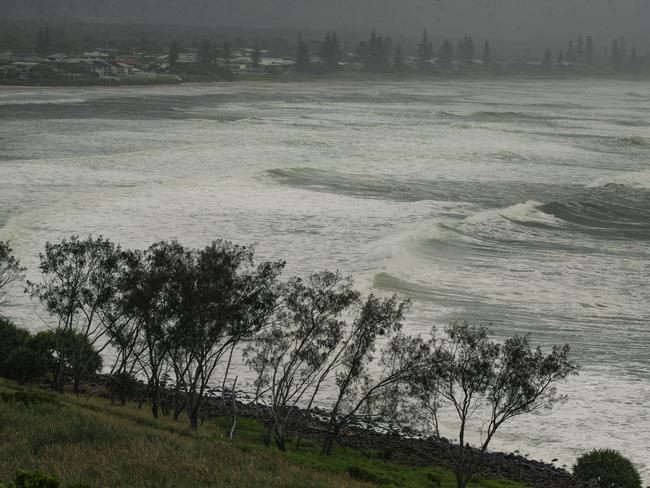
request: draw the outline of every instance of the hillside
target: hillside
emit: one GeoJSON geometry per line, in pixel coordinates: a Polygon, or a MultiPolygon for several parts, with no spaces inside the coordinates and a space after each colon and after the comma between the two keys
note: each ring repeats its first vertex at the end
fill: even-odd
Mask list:
{"type": "MultiPolygon", "coordinates": [[[[102,399],[67,395],[59,396],[19,386],[0,379],[0,483],[11,479],[17,470],[39,471],[56,476],[65,483],[85,483],[91,486],[117,486],[140,487],[150,486],[291,487],[344,487],[382,486],[451,488],[456,485],[450,472],[432,468],[413,468],[380,459],[378,453],[370,450],[356,450],[338,451],[328,458],[318,454],[316,446],[306,441],[300,451],[291,448],[284,454],[261,444],[262,430],[254,421],[241,419],[235,442],[228,441],[225,436],[230,419],[216,419],[206,422],[195,435],[184,424],[166,419],[154,421],[146,409],[139,410],[135,405],[120,407],[102,399]]],[[[469,486],[473,488],[526,488],[519,484],[479,479],[469,486]]]]}

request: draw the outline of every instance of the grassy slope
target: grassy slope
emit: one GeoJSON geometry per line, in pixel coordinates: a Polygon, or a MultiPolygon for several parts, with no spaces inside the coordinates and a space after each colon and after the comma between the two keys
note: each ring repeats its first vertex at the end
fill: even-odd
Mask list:
{"type": "MultiPolygon", "coordinates": [[[[0,481],[10,480],[17,469],[36,470],[55,475],[65,482],[84,482],[94,486],[124,486],[189,487],[208,486],[231,487],[352,487],[363,486],[432,487],[452,488],[455,484],[449,471],[408,467],[379,459],[377,453],[356,450],[338,451],[329,457],[321,456],[316,445],[305,442],[301,450],[282,453],[261,444],[261,429],[255,422],[241,418],[235,442],[229,442],[225,436],[230,419],[216,419],[207,423],[194,435],[184,424],[165,419],[154,421],[146,409],[116,406],[103,399],[52,395],[60,404],[40,404],[28,406],[0,401],[0,481]],[[347,474],[350,467],[355,476],[372,481],[366,484],[347,474]]],[[[524,488],[515,483],[484,480],[471,484],[472,488],[524,488]]],[[[0,379],[0,394],[16,392],[21,388],[0,379]]]]}

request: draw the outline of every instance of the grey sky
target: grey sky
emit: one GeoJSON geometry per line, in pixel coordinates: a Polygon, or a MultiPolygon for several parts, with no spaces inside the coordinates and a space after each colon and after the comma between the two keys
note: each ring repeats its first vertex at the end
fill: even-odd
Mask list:
{"type": "Polygon", "coordinates": [[[607,43],[612,37],[624,36],[644,50],[650,42],[650,0],[33,0],[0,0],[4,18],[33,19],[43,22],[82,21],[220,26],[251,28],[277,28],[315,31],[331,29],[349,33],[364,32],[373,27],[396,37],[411,36],[425,28],[430,30],[434,38],[461,36],[466,33],[482,38],[509,40],[546,41],[559,38],[566,39],[582,34],[590,34],[607,43]]]}

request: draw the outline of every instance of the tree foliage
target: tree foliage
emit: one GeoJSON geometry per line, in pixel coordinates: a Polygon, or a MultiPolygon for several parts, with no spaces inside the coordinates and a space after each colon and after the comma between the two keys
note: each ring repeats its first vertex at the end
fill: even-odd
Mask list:
{"type": "Polygon", "coordinates": [[[115,298],[117,293],[116,281],[122,256],[120,248],[103,237],[82,239],[74,236],[57,244],[47,243],[44,252],[40,256],[41,283],[28,282],[28,289],[33,297],[38,298],[54,321],[49,324],[56,332],[57,354],[59,360],[58,389],[62,391],[65,378],[63,359],[66,355],[63,349],[77,346],[81,349],[74,354],[76,360],[70,363],[74,369],[72,373],[75,391],[78,393],[79,380],[85,375],[85,371],[90,365],[83,364],[85,360],[91,361],[95,358],[83,352],[86,345],[100,354],[109,344],[105,321],[106,317],[104,312],[115,298]],[[84,341],[76,341],[75,337],[81,337],[84,341]]]}
{"type": "Polygon", "coordinates": [[[447,338],[443,340],[431,339],[428,367],[421,369],[414,381],[417,391],[443,400],[451,406],[459,422],[459,446],[454,470],[459,488],[464,488],[479,468],[490,443],[499,428],[514,417],[549,408],[565,399],[558,393],[557,384],[578,372],[578,365],[570,359],[570,349],[568,345],[554,347],[549,354],[544,354],[540,348],[532,349],[529,336],[508,338],[502,345],[492,341],[487,328],[482,326],[477,327],[464,324],[453,324],[446,330],[447,338]],[[471,421],[481,425],[482,440],[477,455],[470,452],[466,445],[467,432],[471,421]]]}
{"type": "Polygon", "coordinates": [[[598,449],[583,455],[579,458],[573,468],[573,473],[577,481],[585,486],[597,488],[641,488],[642,484],[640,474],[631,461],[626,458],[618,452],[610,449],[598,449]]]}
{"type": "Polygon", "coordinates": [[[24,276],[25,269],[21,266],[20,261],[14,256],[13,251],[8,242],[0,241],[0,307],[5,303],[6,290],[11,284],[21,280],[24,276]]]}
{"type": "Polygon", "coordinates": [[[168,58],[169,64],[170,66],[174,66],[178,61],[179,57],[179,50],[177,42],[174,39],[169,46],[168,58]]]}
{"type": "Polygon", "coordinates": [[[319,50],[319,55],[329,71],[335,71],[339,68],[338,64],[342,58],[341,48],[336,33],[326,33],[319,50]]]}
{"type": "Polygon", "coordinates": [[[425,71],[430,70],[431,66],[431,62],[434,55],[433,43],[429,40],[429,36],[427,30],[424,30],[420,42],[417,47],[417,51],[418,65],[421,71],[425,71]]]}
{"type": "Polygon", "coordinates": [[[452,67],[453,57],[454,56],[453,49],[450,42],[447,40],[445,40],[439,49],[438,56],[438,62],[439,66],[446,69],[450,69],[452,67]]]}
{"type": "Polygon", "coordinates": [[[298,38],[297,47],[297,51],[295,63],[295,68],[298,73],[306,73],[310,72],[311,68],[311,58],[307,44],[302,37],[302,34],[299,34],[298,38]]]}

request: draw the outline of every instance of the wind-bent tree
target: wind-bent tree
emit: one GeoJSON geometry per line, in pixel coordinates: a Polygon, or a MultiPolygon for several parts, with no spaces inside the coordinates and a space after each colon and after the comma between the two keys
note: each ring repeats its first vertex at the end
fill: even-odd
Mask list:
{"type": "Polygon", "coordinates": [[[181,282],[181,313],[177,331],[174,338],[185,351],[187,367],[185,371],[188,397],[187,410],[191,427],[197,429],[205,393],[215,376],[218,366],[224,363],[230,352],[244,341],[249,339],[268,323],[277,302],[276,281],[284,266],[284,262],[263,262],[255,267],[254,252],[251,248],[236,245],[226,241],[215,241],[204,249],[193,253],[189,273],[181,282]]]}
{"type": "Polygon", "coordinates": [[[109,342],[114,352],[114,359],[110,372],[111,390],[116,392],[121,404],[125,404],[129,391],[133,387],[136,377],[140,370],[140,361],[146,350],[146,343],[142,339],[143,324],[130,306],[128,290],[130,286],[134,284],[131,280],[132,276],[133,254],[129,252],[124,252],[119,263],[118,276],[114,283],[113,299],[102,304],[100,311],[109,342]]]}
{"type": "Polygon", "coordinates": [[[396,297],[385,299],[370,295],[362,304],[351,325],[347,328],[346,335],[335,358],[336,397],[329,415],[328,431],[323,444],[323,451],[326,455],[331,453],[336,439],[341,431],[360,410],[374,402],[388,391],[391,386],[405,379],[416,370],[416,361],[412,360],[411,344],[400,335],[404,315],[409,302],[398,302],[396,297]],[[388,337],[388,343],[381,356],[380,365],[381,372],[378,376],[372,374],[378,337],[388,337]],[[401,362],[395,362],[396,358],[401,358],[401,362]]]}
{"type": "Polygon", "coordinates": [[[115,285],[121,254],[120,248],[107,239],[90,237],[84,240],[74,236],[56,244],[46,243],[45,252],[40,255],[40,268],[43,280],[39,283],[28,282],[28,289],[33,297],[37,297],[45,307],[50,316],[56,320],[54,327],[56,332],[57,354],[59,365],[57,388],[62,393],[65,380],[66,357],[74,354],[74,361],[69,361],[73,382],[73,391],[79,394],[79,383],[94,359],[93,355],[87,353],[86,349],[91,348],[99,354],[108,346],[107,330],[100,310],[115,299],[115,285]]]}
{"type": "Polygon", "coordinates": [[[160,402],[170,344],[170,335],[178,320],[180,297],[179,277],[184,275],[188,266],[189,252],[176,241],[156,243],[143,252],[139,251],[127,253],[127,265],[123,278],[125,313],[133,318],[140,329],[141,340],[144,353],[138,356],[138,363],[148,382],[148,392],[154,419],[159,417],[160,402]]]}
{"type": "Polygon", "coordinates": [[[247,349],[245,355],[247,363],[257,374],[256,385],[259,396],[268,401],[272,417],[271,426],[278,449],[285,450],[288,426],[296,407],[308,399],[309,409],[322,384],[332,372],[336,362],[336,351],[344,337],[345,323],[341,315],[359,300],[359,293],[353,289],[351,280],[336,273],[325,271],[311,275],[307,280],[296,278],[286,284],[283,294],[283,306],[277,313],[274,325],[261,333],[247,349]]]}
{"type": "Polygon", "coordinates": [[[0,307],[5,303],[5,296],[7,287],[13,283],[23,279],[25,269],[20,265],[20,261],[13,255],[13,251],[8,242],[0,241],[0,307]]]}
{"type": "Polygon", "coordinates": [[[509,338],[502,345],[492,341],[486,327],[474,327],[465,323],[452,325],[446,330],[449,338],[431,346],[427,369],[414,378],[437,377],[437,381],[420,384],[420,388],[434,388],[432,393],[450,403],[457,415],[459,423],[459,441],[454,469],[458,488],[465,488],[474,474],[478,472],[490,443],[499,428],[514,417],[543,409],[549,409],[566,398],[557,392],[557,384],[571,375],[577,374],[579,367],[570,357],[570,349],[568,345],[554,347],[549,354],[544,354],[540,348],[532,349],[529,336],[509,338]],[[481,426],[481,443],[476,452],[471,450],[466,443],[466,435],[471,420],[481,426]]]}

